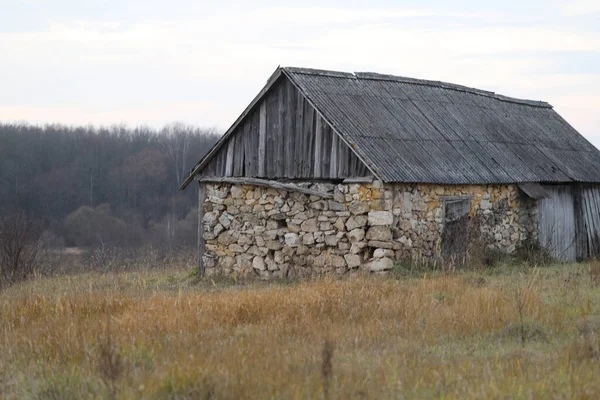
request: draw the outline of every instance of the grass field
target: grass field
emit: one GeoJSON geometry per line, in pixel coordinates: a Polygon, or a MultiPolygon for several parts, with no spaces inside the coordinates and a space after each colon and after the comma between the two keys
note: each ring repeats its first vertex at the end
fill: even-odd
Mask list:
{"type": "Polygon", "coordinates": [[[539,268],[503,267],[485,272],[399,274],[383,277],[328,278],[302,282],[272,282],[218,279],[193,280],[187,271],[172,269],[106,274],[94,273],[37,279],[3,289],[0,293],[0,398],[71,399],[91,398],[286,399],[477,398],[600,398],[600,288],[586,264],[539,268]]]}

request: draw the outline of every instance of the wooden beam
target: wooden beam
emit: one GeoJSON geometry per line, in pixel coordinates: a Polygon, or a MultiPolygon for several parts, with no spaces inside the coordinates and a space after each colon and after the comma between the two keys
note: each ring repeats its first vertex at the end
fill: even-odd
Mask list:
{"type": "Polygon", "coordinates": [[[203,182],[221,183],[227,183],[243,185],[251,185],[267,187],[289,191],[294,191],[318,197],[329,199],[333,198],[332,194],[322,192],[301,187],[295,184],[283,183],[277,181],[253,178],[245,177],[199,177],[198,179],[202,185],[203,182]]]}
{"type": "Polygon", "coordinates": [[[198,262],[198,270],[197,272],[199,276],[203,276],[205,272],[205,268],[203,258],[205,251],[204,228],[203,220],[204,214],[204,204],[206,197],[206,192],[205,183],[199,181],[198,202],[198,235],[197,240],[198,262]]]}
{"type": "Polygon", "coordinates": [[[375,178],[372,176],[368,176],[364,177],[359,177],[351,178],[347,178],[342,181],[342,183],[346,184],[351,183],[369,183],[373,182],[375,178]]]}
{"type": "Polygon", "coordinates": [[[259,125],[259,132],[258,155],[258,176],[263,177],[265,176],[266,158],[265,156],[266,152],[266,123],[267,125],[266,116],[266,102],[267,101],[263,100],[260,106],[259,125]]]}

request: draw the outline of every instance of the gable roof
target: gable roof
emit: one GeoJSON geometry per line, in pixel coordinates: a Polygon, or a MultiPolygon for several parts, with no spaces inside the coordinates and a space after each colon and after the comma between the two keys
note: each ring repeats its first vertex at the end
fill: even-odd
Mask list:
{"type": "MultiPolygon", "coordinates": [[[[551,105],[544,102],[515,99],[490,92],[442,82],[422,80],[372,73],[349,73],[297,68],[277,68],[265,87],[223,137],[222,142],[282,74],[287,77],[376,176],[385,182],[404,182],[450,184],[514,183],[524,182],[600,182],[600,152],[554,111],[551,105]]],[[[219,147],[219,142],[192,171],[181,187],[185,187],[219,147]]]]}

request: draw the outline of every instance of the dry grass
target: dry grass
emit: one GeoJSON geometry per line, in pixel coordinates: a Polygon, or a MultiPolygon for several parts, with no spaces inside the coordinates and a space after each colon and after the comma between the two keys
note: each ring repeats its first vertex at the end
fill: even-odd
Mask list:
{"type": "Polygon", "coordinates": [[[0,292],[0,398],[70,399],[89,398],[224,399],[319,399],[416,398],[431,397],[458,398],[597,398],[600,394],[598,339],[600,323],[600,288],[591,281],[588,265],[573,265],[536,270],[519,269],[492,273],[436,274],[404,279],[358,277],[287,283],[237,282],[226,280],[193,282],[180,270],[151,271],[113,274],[85,274],[40,279],[14,286],[0,292]]]}

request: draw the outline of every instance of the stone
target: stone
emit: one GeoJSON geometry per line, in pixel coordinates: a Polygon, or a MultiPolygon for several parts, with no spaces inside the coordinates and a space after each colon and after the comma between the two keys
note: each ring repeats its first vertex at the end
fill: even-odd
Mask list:
{"type": "Polygon", "coordinates": [[[353,216],[351,217],[347,220],[345,225],[347,230],[350,231],[357,228],[361,228],[365,226],[367,223],[368,219],[366,216],[362,215],[356,215],[358,216],[353,216]]]}
{"type": "Polygon", "coordinates": [[[368,202],[358,201],[359,200],[355,200],[350,203],[350,204],[348,208],[351,214],[356,215],[366,214],[370,209],[370,206],[368,202]]]}
{"type": "Polygon", "coordinates": [[[316,232],[318,231],[317,220],[316,218],[312,218],[305,221],[301,224],[301,230],[307,232],[316,232]]]}
{"type": "Polygon", "coordinates": [[[362,241],[365,237],[365,233],[364,229],[357,228],[347,233],[347,236],[350,242],[355,243],[353,242],[358,242],[362,241]]]}
{"type": "Polygon", "coordinates": [[[315,243],[315,241],[314,237],[312,233],[307,233],[302,236],[302,243],[305,245],[311,245],[315,243]]]}
{"type": "Polygon", "coordinates": [[[328,203],[324,200],[320,200],[312,203],[311,206],[313,209],[323,211],[328,210],[328,203]]]}
{"type": "Polygon", "coordinates": [[[288,233],[284,235],[285,240],[285,244],[288,246],[295,247],[299,246],[300,242],[300,239],[297,233],[288,233]]]}
{"type": "Polygon", "coordinates": [[[329,222],[321,222],[320,225],[320,230],[323,231],[328,231],[332,229],[333,225],[329,222]]]}
{"type": "Polygon", "coordinates": [[[355,268],[359,267],[362,263],[361,257],[359,255],[355,254],[348,254],[344,256],[346,263],[349,268],[355,268]]]}
{"type": "Polygon", "coordinates": [[[329,200],[328,202],[328,206],[329,210],[336,211],[345,211],[347,208],[345,204],[335,201],[329,200]]]}
{"type": "Polygon", "coordinates": [[[368,222],[370,226],[391,226],[393,223],[393,216],[392,212],[388,211],[369,211],[368,216],[368,222]]]}
{"type": "Polygon", "coordinates": [[[337,246],[338,242],[338,237],[337,239],[336,235],[329,235],[325,236],[325,242],[327,246],[333,247],[337,246]]]}
{"type": "Polygon", "coordinates": [[[234,243],[230,245],[229,244],[228,248],[230,251],[238,253],[242,253],[244,252],[244,248],[240,245],[236,243],[234,243]]]}
{"type": "Polygon", "coordinates": [[[331,255],[330,260],[330,265],[336,268],[342,268],[346,266],[346,262],[344,258],[344,257],[337,255],[331,255]]]}
{"type": "Polygon", "coordinates": [[[369,240],[380,241],[387,241],[392,240],[392,235],[390,226],[373,226],[369,228],[366,234],[366,238],[369,240]]]}
{"type": "Polygon", "coordinates": [[[219,213],[215,211],[211,211],[204,214],[203,218],[203,222],[209,225],[210,227],[214,227],[218,221],[219,213]]]}
{"type": "Polygon", "coordinates": [[[265,246],[270,250],[277,250],[281,249],[282,245],[278,240],[268,240],[265,242],[265,246]]]}
{"type": "Polygon", "coordinates": [[[300,232],[301,230],[301,229],[300,225],[290,222],[287,223],[287,228],[289,232],[296,233],[300,232]]]}
{"type": "Polygon", "coordinates": [[[236,242],[237,240],[227,231],[225,231],[218,236],[217,241],[220,244],[225,246],[229,246],[231,244],[236,242]]]}
{"type": "Polygon", "coordinates": [[[240,199],[244,197],[243,196],[244,192],[242,187],[240,186],[235,185],[231,187],[231,192],[232,198],[236,199],[240,199]]]}
{"type": "Polygon", "coordinates": [[[233,221],[233,216],[232,216],[227,213],[223,213],[219,218],[219,223],[224,226],[222,227],[228,228],[231,224],[232,219],[233,221]]]}
{"type": "Polygon", "coordinates": [[[252,262],[246,258],[242,256],[236,256],[236,262],[237,270],[242,271],[247,271],[251,269],[252,267],[252,262]]]}
{"type": "Polygon", "coordinates": [[[233,257],[229,256],[226,256],[219,259],[219,264],[224,268],[232,268],[235,263],[235,259],[233,257]]]}
{"type": "Polygon", "coordinates": [[[338,249],[339,249],[345,253],[351,248],[351,247],[350,243],[344,242],[339,242],[338,240],[338,249]]]}
{"type": "Polygon", "coordinates": [[[217,236],[225,230],[225,228],[220,223],[216,225],[213,230],[214,235],[217,236]]]}
{"type": "Polygon", "coordinates": [[[368,265],[368,269],[372,272],[376,272],[390,270],[393,268],[394,264],[393,260],[389,258],[385,257],[383,258],[371,261],[368,265]]]}
{"type": "Polygon", "coordinates": [[[383,257],[393,258],[395,255],[394,251],[389,249],[383,249],[379,248],[374,251],[373,256],[375,258],[385,258],[383,257]]]}
{"type": "Polygon", "coordinates": [[[354,254],[358,254],[362,252],[367,245],[367,243],[365,242],[357,242],[352,244],[350,248],[350,253],[354,254]]]}
{"type": "Polygon", "coordinates": [[[338,218],[334,224],[333,223],[333,227],[337,229],[338,231],[342,231],[345,230],[345,226],[344,219],[342,218],[338,218]]]}

